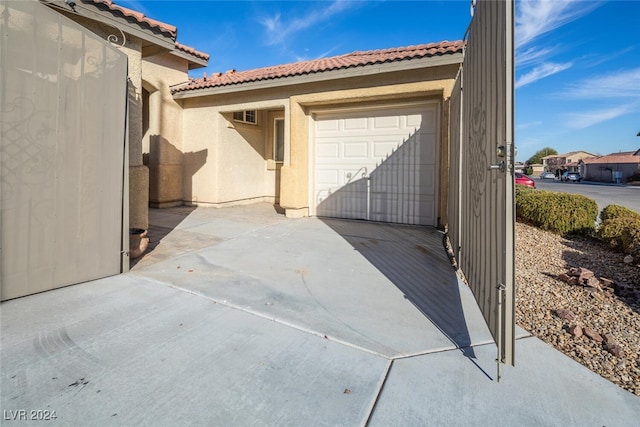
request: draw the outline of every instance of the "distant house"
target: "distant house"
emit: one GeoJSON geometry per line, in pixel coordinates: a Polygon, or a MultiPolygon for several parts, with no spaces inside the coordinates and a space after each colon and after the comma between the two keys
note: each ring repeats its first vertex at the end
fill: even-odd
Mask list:
{"type": "Polygon", "coordinates": [[[549,155],[542,158],[543,172],[552,172],[557,175],[566,170],[574,172],[579,172],[579,161],[586,158],[595,157],[595,155],[584,151],[577,151],[564,154],[549,155]]]}
{"type": "Polygon", "coordinates": [[[612,153],[608,155],[597,157],[587,158],[580,160],[580,172],[586,180],[605,182],[614,182],[623,183],[629,181],[633,176],[640,177],[640,149],[636,151],[612,153]]]}
{"type": "Polygon", "coordinates": [[[535,164],[531,164],[527,165],[532,169],[532,174],[533,176],[537,176],[541,175],[544,171],[544,168],[542,164],[537,163],[535,164]]]}

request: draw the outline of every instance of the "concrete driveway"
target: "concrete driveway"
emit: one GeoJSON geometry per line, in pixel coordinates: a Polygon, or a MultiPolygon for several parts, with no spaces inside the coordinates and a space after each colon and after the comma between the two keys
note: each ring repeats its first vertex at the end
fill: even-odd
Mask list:
{"type": "Polygon", "coordinates": [[[503,368],[503,382],[495,382],[495,347],[469,289],[458,280],[442,248],[442,233],[430,228],[311,218],[292,220],[277,214],[271,205],[261,204],[232,208],[179,208],[151,211],[152,250],[139,260],[130,273],[1,303],[1,397],[3,424],[31,423],[54,412],[58,425],[289,425],[293,426],[424,425],[635,425],[640,411],[640,399],[608,382],[520,329],[515,368],[503,368]]]}

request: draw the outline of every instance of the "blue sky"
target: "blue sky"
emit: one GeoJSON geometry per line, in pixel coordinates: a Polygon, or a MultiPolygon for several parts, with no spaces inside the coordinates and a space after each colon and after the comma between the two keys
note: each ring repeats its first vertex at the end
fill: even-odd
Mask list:
{"type": "MultiPolygon", "coordinates": [[[[549,146],[561,153],[583,150],[596,154],[637,150],[640,146],[640,74],[640,1],[542,0],[516,0],[516,132],[517,160],[524,161],[542,147],[549,146]]],[[[461,40],[470,21],[470,0],[414,1],[363,1],[341,0],[313,1],[230,1],[114,0],[117,4],[143,12],[149,17],[177,26],[179,41],[211,55],[209,68],[192,71],[192,77],[235,69],[242,70],[337,55],[359,50],[380,49],[447,40],[461,40]]]]}

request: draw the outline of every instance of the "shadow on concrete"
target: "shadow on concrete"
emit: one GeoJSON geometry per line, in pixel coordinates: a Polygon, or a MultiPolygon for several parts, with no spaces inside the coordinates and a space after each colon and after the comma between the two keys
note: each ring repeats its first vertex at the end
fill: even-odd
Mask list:
{"type": "Polygon", "coordinates": [[[434,228],[375,223],[359,221],[325,218],[319,218],[342,237],[395,285],[414,306],[458,348],[467,358],[475,358],[470,335],[465,318],[458,286],[458,280],[442,245],[443,234],[434,228]]]}
{"type": "Polygon", "coordinates": [[[149,245],[146,251],[139,257],[130,261],[130,268],[132,268],[139,262],[152,253],[165,237],[171,233],[180,223],[194,211],[197,207],[184,206],[168,210],[149,208],[149,227],[148,231],[149,245]]]}

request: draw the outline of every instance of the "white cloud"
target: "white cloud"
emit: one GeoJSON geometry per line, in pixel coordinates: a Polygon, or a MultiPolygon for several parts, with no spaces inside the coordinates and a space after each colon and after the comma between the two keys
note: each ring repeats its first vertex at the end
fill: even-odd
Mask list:
{"type": "Polygon", "coordinates": [[[581,129],[628,114],[637,111],[638,103],[629,103],[631,104],[622,105],[605,109],[589,111],[589,112],[567,114],[567,126],[576,129],[581,129]]]}
{"type": "Polygon", "coordinates": [[[540,126],[542,123],[542,121],[531,121],[533,122],[529,122],[515,125],[517,126],[515,127],[520,130],[523,129],[527,129],[527,128],[540,126]]]}
{"type": "Polygon", "coordinates": [[[273,45],[280,44],[292,37],[299,32],[307,29],[316,24],[326,21],[344,11],[357,5],[358,2],[352,2],[345,0],[335,0],[326,7],[326,3],[322,3],[323,8],[314,10],[302,17],[292,19],[288,21],[283,20],[280,13],[275,14],[274,16],[262,19],[260,22],[264,27],[266,31],[266,45],[273,45]]]}
{"type": "Polygon", "coordinates": [[[527,49],[516,53],[516,63],[518,67],[525,67],[534,64],[539,63],[540,60],[551,56],[555,48],[544,48],[532,47],[527,49]]]}
{"type": "Polygon", "coordinates": [[[595,67],[627,54],[637,48],[634,46],[629,46],[629,47],[619,50],[611,52],[607,54],[597,53],[591,53],[583,56],[580,60],[583,67],[595,67]]]}
{"type": "Polygon", "coordinates": [[[600,2],[573,0],[522,0],[517,3],[517,14],[515,19],[516,45],[517,49],[532,42],[540,36],[560,27],[589,13],[600,5],[600,2]]]}
{"type": "MultiPolygon", "coordinates": [[[[320,54],[313,57],[313,60],[321,59],[326,57],[335,51],[339,48],[339,45],[331,48],[325,51],[320,54]]],[[[297,62],[310,60],[309,59],[311,58],[307,55],[297,55],[293,55],[297,62]]],[[[306,52],[309,49],[305,49],[306,52]]]]}
{"type": "Polygon", "coordinates": [[[516,83],[516,89],[570,68],[574,64],[570,62],[556,63],[548,61],[558,50],[558,46],[552,47],[542,47],[533,45],[533,42],[541,36],[554,30],[587,14],[600,5],[600,2],[575,0],[521,0],[516,3],[516,63],[519,71],[530,67],[534,67],[520,76],[516,83]]]}
{"type": "Polygon", "coordinates": [[[625,70],[605,75],[583,80],[572,85],[561,95],[577,98],[624,98],[629,97],[640,98],[640,68],[636,68],[629,70],[625,70]]]}
{"type": "Polygon", "coordinates": [[[555,63],[543,63],[543,64],[535,68],[517,79],[515,86],[517,88],[527,85],[543,78],[547,77],[565,70],[569,68],[574,64],[570,63],[563,63],[559,64],[555,63]]]}

